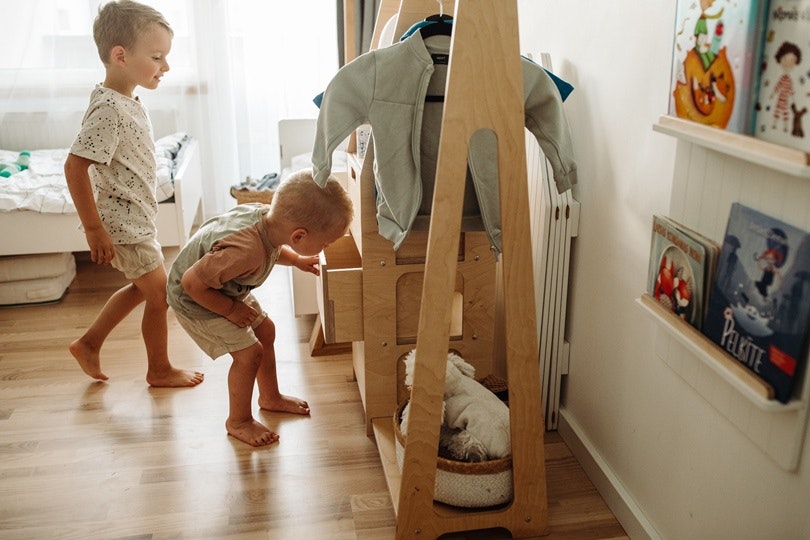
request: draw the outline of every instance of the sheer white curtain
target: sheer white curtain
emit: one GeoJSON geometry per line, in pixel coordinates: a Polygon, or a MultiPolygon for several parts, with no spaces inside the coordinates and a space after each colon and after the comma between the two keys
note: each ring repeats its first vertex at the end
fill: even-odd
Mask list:
{"type": "MultiPolygon", "coordinates": [[[[318,111],[311,99],[325,88],[338,68],[336,2],[328,0],[265,1],[261,0],[141,0],[161,11],[175,30],[172,52],[168,57],[171,68],[156,91],[136,90],[149,110],[172,110],[177,112],[178,128],[200,138],[204,160],[207,216],[223,211],[235,203],[228,193],[228,187],[246,177],[278,171],[277,121],[282,118],[315,118],[318,111]]],[[[84,110],[92,87],[105,76],[92,39],[92,22],[101,0],[0,0],[0,20],[4,21],[4,38],[0,42],[0,123],[7,112],[46,112],[52,116],[84,110]]]]}

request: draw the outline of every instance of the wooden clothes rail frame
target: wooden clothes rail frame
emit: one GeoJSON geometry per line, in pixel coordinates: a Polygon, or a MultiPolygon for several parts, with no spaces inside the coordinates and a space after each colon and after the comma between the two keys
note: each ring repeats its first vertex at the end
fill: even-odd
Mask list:
{"type": "MultiPolygon", "coordinates": [[[[420,304],[432,309],[420,309],[410,417],[401,476],[390,462],[393,441],[380,438],[376,424],[374,429],[397,516],[397,538],[436,538],[444,533],[491,528],[506,528],[516,538],[542,535],[548,533],[548,518],[540,371],[537,355],[536,319],[524,136],[523,86],[519,52],[517,8],[515,0],[463,0],[443,2],[443,11],[455,13],[442,126],[420,304]],[[481,129],[491,130],[497,137],[503,248],[500,271],[502,292],[495,326],[504,335],[498,344],[505,359],[509,389],[514,494],[512,502],[501,507],[476,510],[456,509],[433,502],[446,360],[450,339],[453,300],[457,292],[462,205],[470,138],[481,129]]],[[[382,0],[372,43],[377,46],[383,25],[394,15],[398,16],[394,35],[400,35],[414,23],[438,12],[436,0],[382,0]]],[[[369,419],[375,420],[369,409],[376,397],[365,394],[377,388],[366,377],[378,377],[374,355],[369,356],[371,367],[363,363],[375,344],[366,331],[363,342],[355,342],[355,368],[369,419]]],[[[353,233],[364,245],[372,232],[364,208],[360,234],[353,227],[353,233]]],[[[374,263],[364,259],[369,247],[362,245],[364,291],[371,286],[366,271],[374,263]]],[[[365,330],[370,329],[368,303],[364,299],[365,330]]],[[[362,176],[371,175],[370,159],[364,160],[362,176]]],[[[373,202],[363,190],[363,207],[373,202]]]]}

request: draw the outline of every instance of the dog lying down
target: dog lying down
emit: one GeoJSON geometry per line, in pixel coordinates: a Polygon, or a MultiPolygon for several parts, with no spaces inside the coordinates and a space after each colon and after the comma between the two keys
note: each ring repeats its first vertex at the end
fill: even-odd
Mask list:
{"type": "MultiPolygon", "coordinates": [[[[509,409],[495,394],[474,379],[475,368],[455,353],[449,353],[447,360],[441,430],[439,444],[439,455],[455,461],[476,462],[502,458],[510,455],[511,451],[509,417],[509,409]]],[[[415,350],[411,350],[403,360],[405,367],[405,383],[408,388],[412,388],[415,357],[415,350]]],[[[408,419],[410,406],[410,401],[403,409],[400,429],[403,435],[407,436],[408,419]]]]}

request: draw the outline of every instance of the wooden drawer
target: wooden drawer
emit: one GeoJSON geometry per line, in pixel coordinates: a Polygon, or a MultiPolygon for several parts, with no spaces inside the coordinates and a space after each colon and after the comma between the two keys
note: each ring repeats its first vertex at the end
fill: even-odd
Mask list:
{"type": "Polygon", "coordinates": [[[361,258],[352,236],[347,234],[325,249],[320,256],[320,275],[318,279],[317,298],[319,312],[323,327],[324,342],[330,344],[363,340],[362,273],[361,258]]]}

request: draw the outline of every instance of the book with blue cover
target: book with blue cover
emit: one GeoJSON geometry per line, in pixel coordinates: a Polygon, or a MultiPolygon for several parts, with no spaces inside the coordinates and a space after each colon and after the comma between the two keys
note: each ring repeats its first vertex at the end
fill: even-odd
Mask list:
{"type": "Polygon", "coordinates": [[[786,403],[793,397],[795,383],[805,372],[810,330],[810,233],[785,222],[738,203],[733,203],[731,210],[714,280],[710,289],[707,312],[703,326],[703,333],[727,353],[774,387],[776,400],[786,403]]]}

